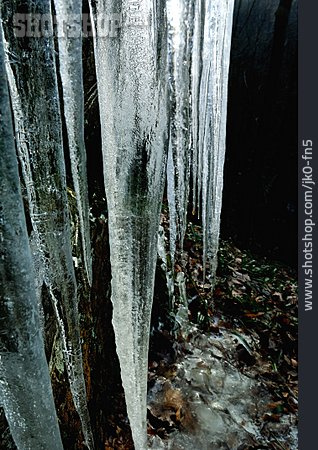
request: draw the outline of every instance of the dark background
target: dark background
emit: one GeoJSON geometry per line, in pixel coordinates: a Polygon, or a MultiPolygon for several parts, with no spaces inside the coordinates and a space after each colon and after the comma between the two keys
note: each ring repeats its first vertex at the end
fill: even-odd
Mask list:
{"type": "Polygon", "coordinates": [[[229,83],[229,94],[226,157],[221,232],[222,238],[232,238],[236,245],[255,251],[259,254],[283,261],[296,268],[297,261],[297,59],[297,24],[298,4],[297,0],[236,0],[235,5],[229,83]]]}

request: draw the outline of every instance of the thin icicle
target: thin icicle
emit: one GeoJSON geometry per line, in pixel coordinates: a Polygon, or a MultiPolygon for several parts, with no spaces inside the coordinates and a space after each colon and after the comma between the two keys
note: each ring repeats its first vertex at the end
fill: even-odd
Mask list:
{"type": "Polygon", "coordinates": [[[169,211],[169,240],[170,246],[171,268],[174,273],[175,260],[177,233],[176,201],[175,196],[175,175],[174,168],[172,150],[171,141],[169,138],[169,145],[167,163],[167,192],[169,211]]]}
{"type": "Polygon", "coordinates": [[[82,249],[85,267],[89,284],[92,282],[92,269],[90,235],[88,190],[87,179],[86,152],[84,138],[84,107],[83,84],[82,61],[82,39],[80,26],[82,14],[82,0],[54,0],[55,9],[57,16],[59,59],[59,66],[63,92],[65,121],[67,130],[72,174],[76,195],[82,241],[82,249]],[[67,19],[78,25],[71,30],[65,31],[65,22],[67,19]]]}
{"type": "Polygon", "coordinates": [[[234,4],[234,0],[229,0],[227,4],[226,18],[226,22],[223,39],[223,44],[221,60],[222,69],[221,95],[221,106],[219,136],[219,156],[217,173],[215,185],[216,186],[214,198],[215,198],[215,202],[214,227],[209,228],[212,230],[211,237],[211,250],[209,256],[212,274],[215,274],[217,263],[217,255],[219,243],[220,226],[222,202],[223,182],[223,172],[225,159],[226,139],[227,110],[228,90],[228,83],[230,59],[233,18],[234,4]]]}
{"type": "MultiPolygon", "coordinates": [[[[183,245],[183,241],[186,229],[186,223],[190,181],[190,164],[191,160],[190,137],[190,77],[190,42],[191,24],[192,20],[191,16],[192,10],[190,1],[176,0],[168,0],[167,5],[168,33],[169,69],[171,84],[170,94],[171,100],[170,145],[174,166],[175,188],[175,207],[170,204],[169,209],[175,208],[177,219],[177,230],[178,240],[182,250],[183,245]]],[[[168,199],[172,198],[170,193],[168,199]]]]}
{"type": "MultiPolygon", "coordinates": [[[[129,419],[136,450],[145,450],[147,446],[146,421],[147,369],[150,322],[157,254],[157,237],[164,181],[167,145],[166,89],[165,84],[166,42],[163,4],[159,1],[139,0],[139,8],[128,0],[121,2],[122,12],[122,26],[116,37],[102,38],[97,28],[95,47],[100,110],[101,116],[105,186],[109,211],[109,225],[112,280],[113,323],[129,419]]],[[[96,2],[98,16],[112,17],[118,2],[114,0],[106,2],[101,0],[96,2]]]]}
{"type": "Polygon", "coordinates": [[[34,450],[46,449],[63,450],[55,409],[42,335],[40,315],[34,282],[34,270],[27,232],[18,172],[13,133],[9,95],[5,70],[2,36],[2,27],[0,21],[0,302],[1,306],[0,353],[0,403],[4,410],[14,442],[19,449],[34,450]]]}
{"type": "MultiPolygon", "coordinates": [[[[6,66],[14,118],[17,148],[28,199],[28,207],[32,225],[31,239],[37,254],[35,259],[41,261],[42,270],[38,277],[38,285],[43,279],[51,295],[63,339],[64,354],[70,386],[76,408],[80,417],[87,447],[93,448],[93,442],[86,399],[86,391],[83,371],[78,312],[77,287],[72,260],[64,158],[62,143],[60,114],[55,65],[53,40],[49,37],[39,39],[15,38],[10,23],[17,8],[16,2],[2,1],[2,13],[8,18],[3,22],[6,37],[8,54],[13,55],[18,64],[7,62],[6,66]]],[[[50,0],[29,1],[29,13],[50,15],[50,0]]]]}
{"type": "MultiPolygon", "coordinates": [[[[204,278],[205,274],[206,260],[210,262],[210,274],[213,280],[216,271],[223,184],[223,171],[225,152],[226,119],[227,107],[227,89],[233,12],[234,0],[220,1],[207,0],[205,4],[205,18],[202,57],[202,69],[199,106],[201,121],[199,128],[199,153],[202,159],[202,215],[203,237],[203,256],[204,278]]],[[[198,182],[198,196],[201,191],[201,183],[198,182]]]]}
{"type": "Polygon", "coordinates": [[[202,21],[202,0],[197,0],[194,5],[194,9],[192,45],[191,81],[191,113],[192,125],[191,129],[192,135],[192,209],[194,214],[196,209],[200,210],[198,204],[200,201],[200,193],[197,192],[198,178],[201,172],[201,167],[199,163],[198,143],[199,135],[199,101],[200,87],[201,65],[202,28],[203,30],[202,21]]]}
{"type": "Polygon", "coordinates": [[[158,255],[161,260],[161,269],[165,272],[167,288],[169,297],[170,305],[170,310],[173,311],[174,309],[175,298],[174,291],[174,271],[168,263],[167,256],[165,238],[165,232],[163,227],[160,224],[158,234],[158,255]]]}

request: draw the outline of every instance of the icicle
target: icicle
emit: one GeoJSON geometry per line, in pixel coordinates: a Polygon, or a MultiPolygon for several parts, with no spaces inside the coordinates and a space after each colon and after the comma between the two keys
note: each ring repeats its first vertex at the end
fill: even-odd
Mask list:
{"type": "Polygon", "coordinates": [[[200,0],[196,3],[179,0],[168,0],[167,7],[169,30],[169,65],[171,101],[172,105],[171,112],[170,143],[167,172],[167,187],[171,234],[170,241],[172,260],[174,257],[177,239],[181,248],[185,231],[190,179],[190,162],[192,167],[192,201],[193,213],[197,207],[202,219],[203,233],[203,255],[204,279],[206,262],[210,263],[210,274],[212,282],[215,274],[219,235],[223,180],[223,172],[225,145],[227,98],[227,88],[233,8],[234,0],[200,0]]]}
{"type": "Polygon", "coordinates": [[[184,272],[178,272],[176,278],[176,282],[178,286],[179,294],[179,303],[175,318],[176,323],[179,325],[181,335],[185,339],[188,337],[190,326],[189,320],[188,301],[186,290],[186,283],[185,276],[184,272]]]}
{"type": "Polygon", "coordinates": [[[12,436],[18,449],[35,450],[46,449],[63,450],[55,409],[41,329],[40,316],[34,283],[34,272],[27,232],[14,143],[10,104],[5,71],[2,37],[2,27],[0,22],[0,215],[0,302],[1,306],[0,383],[0,404],[3,406],[12,436]]]}
{"type": "Polygon", "coordinates": [[[65,121],[67,130],[73,181],[76,194],[82,240],[82,248],[87,276],[90,285],[92,280],[92,271],[89,218],[89,209],[85,144],[84,139],[84,110],[83,87],[82,60],[82,43],[81,28],[82,0],[54,0],[58,29],[59,65],[63,91],[65,121]],[[73,27],[67,31],[64,31],[66,20],[72,21],[73,27]]]}
{"type": "Polygon", "coordinates": [[[188,302],[186,290],[186,285],[185,276],[184,272],[178,272],[176,277],[176,281],[178,285],[179,291],[179,300],[182,305],[188,308],[188,302]]]}
{"type": "Polygon", "coordinates": [[[157,249],[157,237],[165,173],[166,151],[166,80],[165,73],[166,55],[164,11],[160,1],[140,0],[136,8],[136,2],[125,0],[121,2],[122,21],[121,28],[118,33],[119,21],[112,14],[116,11],[117,1],[96,1],[97,17],[113,17],[113,31],[117,36],[101,37],[101,28],[96,31],[95,53],[102,131],[105,186],[109,211],[109,225],[112,280],[113,323],[129,419],[136,450],[147,449],[146,420],[147,367],[149,333],[157,249]]]}
{"type": "MultiPolygon", "coordinates": [[[[190,146],[190,128],[191,123],[189,119],[190,113],[190,81],[189,77],[190,63],[190,50],[189,46],[190,42],[191,21],[191,2],[182,0],[168,0],[167,5],[168,33],[169,69],[171,84],[170,83],[171,108],[172,114],[170,126],[170,145],[174,166],[175,188],[174,196],[175,198],[175,207],[169,201],[169,211],[175,209],[177,216],[178,241],[182,250],[183,245],[183,241],[186,229],[186,222],[189,192],[190,166],[191,157],[190,146]]],[[[170,193],[168,200],[173,199],[170,193]]]]}
{"type": "Polygon", "coordinates": [[[171,144],[171,139],[169,139],[169,146],[167,162],[167,193],[169,209],[169,241],[170,245],[171,267],[172,271],[174,271],[175,261],[176,246],[177,234],[176,209],[175,188],[175,179],[173,159],[171,144]]]}
{"type": "MultiPolygon", "coordinates": [[[[8,55],[13,55],[17,64],[8,62],[6,66],[14,118],[17,148],[28,199],[28,205],[32,226],[31,238],[37,253],[36,259],[41,259],[42,271],[39,275],[39,282],[43,279],[51,295],[62,337],[68,376],[75,406],[81,419],[84,436],[88,447],[93,449],[93,442],[86,399],[86,391],[83,370],[79,325],[77,291],[71,249],[68,207],[66,189],[65,168],[62,144],[61,127],[54,55],[54,46],[52,37],[32,38],[16,38],[13,34],[13,29],[10,24],[19,2],[2,0],[2,13],[7,19],[3,21],[7,44],[8,55]]],[[[50,0],[33,0],[28,3],[29,13],[50,15],[50,0]]],[[[51,30],[53,25],[49,23],[51,30]]]]}
{"type": "Polygon", "coordinates": [[[232,29],[233,20],[234,2],[236,0],[228,0],[227,7],[225,14],[225,21],[226,21],[223,39],[223,44],[221,60],[222,71],[221,80],[221,95],[219,139],[218,153],[219,157],[217,163],[216,171],[215,190],[214,199],[215,197],[215,209],[213,219],[212,218],[214,226],[210,227],[211,233],[210,242],[212,246],[208,255],[210,262],[212,276],[214,276],[217,266],[217,255],[219,243],[220,226],[222,202],[223,182],[223,172],[225,159],[226,139],[227,112],[228,88],[228,83],[231,47],[232,29]]]}
{"type": "Polygon", "coordinates": [[[172,268],[168,264],[166,249],[165,240],[165,234],[163,226],[160,225],[158,233],[158,255],[161,260],[161,269],[165,272],[167,288],[169,297],[170,305],[170,310],[173,311],[174,309],[175,296],[174,295],[174,270],[168,270],[172,268]]]}
{"type": "Polygon", "coordinates": [[[193,215],[197,207],[199,212],[200,208],[199,206],[200,199],[200,192],[197,192],[197,187],[200,183],[198,179],[202,170],[201,158],[199,159],[198,135],[199,133],[199,103],[200,85],[201,65],[202,27],[202,0],[195,1],[194,10],[192,45],[191,79],[191,113],[192,125],[191,129],[192,139],[192,203],[193,215]]]}
{"type": "MultiPolygon", "coordinates": [[[[216,271],[223,183],[223,171],[225,151],[226,118],[227,106],[227,89],[234,0],[221,0],[215,1],[207,0],[205,4],[205,17],[202,56],[202,68],[199,105],[199,112],[201,120],[199,127],[199,154],[202,159],[202,209],[204,279],[206,262],[209,259],[212,281],[216,271]]],[[[198,182],[198,195],[200,195],[201,183],[198,182]]]]}

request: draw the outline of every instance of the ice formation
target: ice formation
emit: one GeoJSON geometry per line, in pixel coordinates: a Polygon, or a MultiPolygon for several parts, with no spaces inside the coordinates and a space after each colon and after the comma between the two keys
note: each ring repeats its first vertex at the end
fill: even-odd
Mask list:
{"type": "MultiPolygon", "coordinates": [[[[243,343],[250,352],[254,345],[251,336],[234,333],[224,328],[217,336],[210,333],[206,334],[191,324],[188,329],[185,338],[186,353],[176,361],[176,373],[172,380],[164,376],[158,377],[149,391],[148,404],[150,410],[158,418],[163,410],[162,405],[165,400],[165,392],[169,391],[178,394],[178,398],[186,402],[185,410],[189,413],[188,420],[184,420],[181,430],[172,431],[165,440],[156,435],[149,438],[149,446],[154,450],[164,449],[169,450],[177,449],[196,450],[218,450],[248,448],[260,448],[268,446],[268,433],[263,433],[263,418],[273,398],[262,382],[247,375],[231,363],[238,341],[243,343]]],[[[276,428],[275,439],[280,444],[294,450],[298,449],[297,434],[297,419],[291,412],[284,416],[284,427],[276,428]]]]}
{"type": "MultiPolygon", "coordinates": [[[[167,104],[165,71],[166,63],[166,42],[163,3],[141,0],[137,9],[130,0],[121,1],[121,22],[113,25],[118,36],[102,37],[97,23],[95,50],[102,132],[105,187],[109,212],[109,224],[112,282],[113,323],[128,413],[136,450],[146,449],[146,405],[149,333],[157,250],[157,238],[164,183],[167,145],[167,104]]],[[[110,16],[116,9],[116,1],[96,1],[96,17],[103,15],[110,16]]]]}
{"type": "MultiPolygon", "coordinates": [[[[204,264],[209,261],[212,278],[215,271],[220,222],[226,123],[227,87],[233,7],[234,0],[90,0],[94,26],[94,44],[101,126],[105,189],[108,205],[112,284],[113,323],[129,419],[136,450],[147,448],[146,409],[148,347],[161,204],[167,167],[167,194],[169,206],[171,264],[162,256],[167,272],[167,280],[171,283],[176,249],[182,246],[186,228],[188,206],[191,190],[193,207],[201,214],[203,228],[204,264]]],[[[76,281],[72,258],[59,99],[53,38],[48,36],[37,39],[15,39],[10,21],[19,4],[18,0],[3,0],[1,4],[8,59],[7,68],[18,153],[31,224],[30,237],[36,269],[36,287],[39,298],[43,282],[50,293],[60,329],[68,375],[75,405],[80,417],[87,447],[94,448],[87,406],[80,340],[76,281]]],[[[59,62],[72,172],[79,213],[85,268],[91,282],[91,272],[86,163],[83,123],[83,87],[81,57],[81,38],[71,36],[58,38],[59,62]]],[[[77,16],[80,24],[81,2],[54,0],[58,17],[77,16]]],[[[52,15],[49,0],[30,0],[25,3],[31,13],[52,15]]],[[[184,314],[187,318],[187,303],[184,278],[180,274],[177,282],[182,293],[184,314]]],[[[160,252],[164,251],[165,243],[159,239],[160,252]]],[[[173,286],[169,286],[173,300],[173,286]]]]}
{"type": "Polygon", "coordinates": [[[54,0],[55,9],[57,17],[58,43],[59,52],[58,53],[60,74],[63,89],[64,113],[67,132],[72,174],[74,186],[76,194],[82,241],[82,249],[87,276],[90,285],[92,278],[92,269],[89,220],[89,203],[88,198],[87,175],[86,152],[84,138],[84,107],[82,61],[82,45],[81,24],[82,4],[82,0],[54,0]],[[71,29],[65,30],[65,24],[67,20],[73,25],[71,29]]]}
{"type": "Polygon", "coordinates": [[[202,47],[202,67],[199,100],[199,126],[198,149],[198,198],[201,194],[202,202],[203,252],[203,265],[208,260],[210,264],[210,272],[213,278],[216,269],[222,199],[223,181],[223,170],[225,155],[227,100],[227,90],[233,16],[234,0],[222,0],[214,1],[210,0],[205,3],[203,40],[202,47]]]}
{"type": "Polygon", "coordinates": [[[10,103],[5,68],[1,23],[0,25],[0,295],[1,317],[0,366],[0,404],[4,409],[13,439],[19,449],[34,450],[46,449],[63,450],[54,404],[40,323],[40,314],[34,282],[34,270],[27,232],[15,148],[10,103]]]}
{"type": "MultiPolygon", "coordinates": [[[[32,226],[31,239],[36,265],[36,280],[38,288],[45,284],[50,294],[60,330],[70,386],[75,406],[81,419],[84,436],[88,447],[93,449],[93,442],[86,399],[86,391],[83,370],[78,311],[77,287],[72,258],[70,235],[69,214],[66,189],[65,167],[61,131],[60,108],[57,86],[53,37],[47,37],[28,39],[26,47],[24,38],[14,38],[11,24],[12,16],[16,10],[19,2],[11,1],[3,1],[1,5],[6,50],[8,57],[6,66],[12,106],[17,148],[27,198],[28,210],[32,226]]],[[[50,2],[46,0],[29,1],[29,12],[50,15],[50,2]]]]}
{"type": "Polygon", "coordinates": [[[170,221],[172,261],[174,261],[175,239],[179,240],[181,248],[186,230],[186,222],[190,182],[191,145],[190,132],[190,73],[189,69],[191,52],[190,45],[190,34],[192,23],[191,17],[192,11],[192,2],[188,0],[167,0],[168,37],[168,59],[170,106],[170,129],[168,173],[168,193],[170,216],[170,221]]]}
{"type": "Polygon", "coordinates": [[[111,16],[117,4],[114,0],[107,3],[100,0],[91,4],[95,22],[95,52],[102,131],[105,186],[109,210],[109,223],[112,275],[113,321],[129,418],[136,449],[146,449],[146,394],[149,324],[153,291],[156,245],[165,160],[165,129],[169,131],[169,148],[167,162],[167,180],[170,217],[170,249],[173,262],[177,240],[182,245],[186,224],[186,216],[190,187],[191,163],[195,202],[200,200],[204,233],[204,260],[210,260],[212,274],[215,269],[220,216],[225,140],[227,75],[229,62],[233,0],[197,2],[169,0],[166,5],[148,0],[140,0],[137,6],[128,0],[121,1],[121,16],[111,16]],[[165,82],[169,77],[169,123],[165,111],[165,82]],[[102,16],[112,17],[109,28],[105,30],[98,18],[102,16]],[[161,9],[167,6],[168,26],[166,37],[161,9]]]}
{"type": "MultiPolygon", "coordinates": [[[[171,111],[170,142],[172,152],[173,168],[168,165],[168,177],[167,184],[171,227],[178,230],[177,236],[181,249],[185,231],[190,185],[190,171],[192,175],[192,192],[193,210],[198,209],[202,217],[204,253],[203,258],[204,269],[208,260],[210,264],[210,273],[213,279],[216,268],[222,198],[225,147],[228,75],[234,0],[210,0],[193,2],[169,0],[167,3],[169,35],[169,76],[171,87],[172,106],[171,111]]],[[[172,234],[171,252],[175,250],[175,233],[172,234]]]]}

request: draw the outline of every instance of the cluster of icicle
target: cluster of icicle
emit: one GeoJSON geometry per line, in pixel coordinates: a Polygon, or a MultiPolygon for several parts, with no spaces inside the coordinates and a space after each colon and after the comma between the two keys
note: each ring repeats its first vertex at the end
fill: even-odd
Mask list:
{"type": "Polygon", "coordinates": [[[215,273],[218,247],[223,183],[223,171],[225,151],[227,100],[227,91],[234,0],[199,0],[194,2],[190,0],[169,0],[167,4],[169,32],[169,69],[171,84],[171,108],[174,112],[170,121],[170,134],[167,171],[167,187],[170,221],[170,248],[172,261],[174,261],[177,241],[182,249],[187,223],[187,211],[190,200],[189,195],[192,190],[192,210],[198,212],[202,219],[203,237],[203,256],[204,278],[206,263],[210,264],[210,274],[212,281],[215,273]]]}
{"type": "Polygon", "coordinates": [[[18,449],[44,448],[61,449],[62,445],[58,427],[48,369],[45,356],[36,291],[34,281],[34,271],[25,218],[21,192],[11,116],[10,103],[5,67],[5,60],[2,35],[0,32],[0,196],[1,200],[0,219],[0,241],[1,331],[0,366],[0,394],[1,404],[4,408],[11,432],[18,449]]]}
{"type": "MultiPolygon", "coordinates": [[[[56,69],[55,52],[52,29],[51,1],[47,0],[31,0],[23,3],[30,14],[46,14],[47,25],[51,30],[46,37],[28,39],[26,45],[26,38],[16,38],[13,34],[12,18],[22,4],[20,0],[2,0],[1,5],[1,34],[6,57],[6,76],[10,93],[16,146],[32,229],[30,237],[30,243],[33,261],[24,265],[25,276],[35,289],[37,301],[41,302],[41,292],[44,285],[49,294],[56,317],[73,401],[80,418],[87,447],[91,450],[94,446],[86,399],[86,391],[83,368],[78,309],[77,286],[73,263],[61,121],[56,69]]],[[[51,426],[56,417],[50,397],[39,385],[38,376],[49,376],[42,363],[41,371],[37,372],[36,366],[29,372],[34,353],[43,356],[42,325],[34,310],[29,313],[35,323],[32,336],[28,341],[23,328],[26,324],[27,317],[20,317],[18,294],[22,280],[16,280],[16,295],[7,282],[8,273],[16,275],[17,267],[11,263],[1,281],[5,303],[5,316],[3,320],[16,321],[17,332],[22,332],[21,342],[18,335],[16,349],[5,350],[3,358],[1,353],[1,397],[12,435],[19,449],[63,448],[58,433],[55,429],[53,444],[47,423],[51,426]],[[15,371],[15,377],[10,379],[9,374],[15,371]],[[39,421],[34,428],[35,416],[39,421]]],[[[60,71],[63,88],[64,104],[74,185],[78,202],[78,211],[81,227],[83,254],[88,282],[91,282],[91,272],[86,169],[86,155],[84,144],[83,98],[81,40],[60,39],[60,71]]],[[[66,9],[81,14],[81,2],[74,0],[55,0],[55,8],[62,15],[66,9]]],[[[3,237],[4,253],[9,252],[11,245],[21,246],[3,237]]],[[[8,197],[1,194],[1,201],[6,202],[8,197]]],[[[3,221],[10,224],[9,218],[4,216],[3,221]]]]}
{"type": "Polygon", "coordinates": [[[115,37],[106,39],[100,29],[99,16],[111,17],[112,12],[116,11],[117,1],[96,0],[91,2],[91,11],[95,20],[94,40],[102,134],[105,188],[109,210],[109,225],[112,277],[113,322],[127,407],[135,448],[141,450],[147,448],[146,427],[147,356],[161,203],[163,192],[164,171],[167,166],[167,185],[170,219],[170,244],[171,260],[174,261],[177,241],[181,248],[185,233],[191,180],[192,178],[193,207],[200,210],[203,224],[204,262],[209,261],[211,275],[215,272],[219,233],[225,146],[227,87],[234,0],[173,0],[161,1],[141,0],[137,2],[122,0],[120,30],[115,37]]]}
{"type": "MultiPolygon", "coordinates": [[[[112,284],[113,322],[129,419],[136,450],[147,449],[146,409],[148,348],[161,206],[166,175],[170,222],[170,250],[173,263],[177,246],[182,247],[191,192],[193,209],[199,211],[202,217],[204,238],[204,262],[209,261],[211,274],[215,269],[219,233],[225,141],[227,86],[233,6],[234,0],[90,0],[102,135],[105,189],[108,205],[112,284]],[[105,23],[111,26],[111,34],[101,30],[105,23]]],[[[7,322],[5,346],[0,348],[0,394],[12,435],[19,449],[62,448],[46,363],[38,308],[43,285],[49,293],[59,327],[71,391],[80,418],[87,448],[94,447],[87,406],[80,340],[76,279],[73,267],[63,148],[54,43],[52,37],[30,39],[27,46],[13,36],[9,18],[19,9],[20,0],[2,0],[1,61],[1,135],[0,146],[11,150],[1,153],[1,227],[1,294],[4,300],[4,317],[7,322]],[[14,154],[14,136],[32,229],[28,240],[14,154]],[[11,121],[7,83],[13,114],[13,128],[11,121]],[[4,72],[4,49],[6,54],[6,76],[4,72]]],[[[82,241],[83,262],[89,284],[92,278],[91,267],[83,106],[82,43],[80,38],[58,38],[58,54],[65,120],[82,241]]],[[[82,5],[80,0],[53,0],[57,17],[76,14],[80,18],[82,5]]],[[[47,0],[30,0],[22,2],[29,12],[51,16],[51,2],[47,0]]]]}

